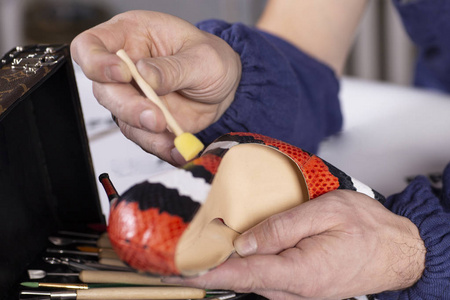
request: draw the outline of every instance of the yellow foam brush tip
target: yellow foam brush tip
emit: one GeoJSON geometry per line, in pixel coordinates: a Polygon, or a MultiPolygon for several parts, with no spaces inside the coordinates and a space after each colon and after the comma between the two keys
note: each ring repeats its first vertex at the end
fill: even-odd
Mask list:
{"type": "Polygon", "coordinates": [[[203,150],[204,146],[201,141],[196,138],[193,134],[186,132],[184,132],[176,137],[174,141],[175,146],[180,153],[186,161],[189,161],[196,157],[199,153],[203,150]]]}

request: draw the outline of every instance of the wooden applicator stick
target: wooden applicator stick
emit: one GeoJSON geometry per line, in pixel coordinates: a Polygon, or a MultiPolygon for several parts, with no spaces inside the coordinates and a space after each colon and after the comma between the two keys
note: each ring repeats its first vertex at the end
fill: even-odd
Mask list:
{"type": "Polygon", "coordinates": [[[167,284],[162,282],[160,277],[154,277],[131,272],[106,271],[102,271],[82,270],[79,274],[79,278],[81,282],[88,283],[122,283],[140,285],[157,285],[161,286],[164,285],[168,285],[172,286],[174,284],[167,284]]]}
{"type": "Polygon", "coordinates": [[[134,80],[148,99],[158,106],[163,113],[169,128],[175,135],[176,137],[174,142],[175,146],[186,161],[193,159],[205,146],[192,134],[183,131],[161,100],[151,87],[142,77],[132,61],[125,51],[122,49],[116,53],[125,63],[128,67],[134,80]]]}
{"type": "Polygon", "coordinates": [[[160,299],[203,299],[206,295],[206,291],[200,289],[185,287],[122,287],[114,288],[104,287],[106,288],[83,289],[71,291],[21,291],[20,296],[25,295],[44,296],[52,298],[84,300],[107,299],[113,300],[116,299],[124,300],[129,299],[137,299],[142,300],[147,299],[151,300],[160,299]]]}

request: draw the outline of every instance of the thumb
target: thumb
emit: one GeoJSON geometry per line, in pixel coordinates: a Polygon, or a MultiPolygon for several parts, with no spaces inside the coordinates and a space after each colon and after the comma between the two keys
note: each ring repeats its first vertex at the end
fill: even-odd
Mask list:
{"type": "Polygon", "coordinates": [[[287,228],[289,228],[293,221],[287,213],[281,213],[270,217],[254,227],[245,232],[236,239],[234,243],[235,249],[238,254],[243,257],[256,254],[275,254],[285,249],[295,246],[298,242],[299,237],[295,234],[289,234],[287,228]]]}
{"type": "Polygon", "coordinates": [[[116,54],[109,52],[103,42],[94,35],[89,33],[85,33],[78,36],[73,40],[70,47],[73,60],[80,66],[87,77],[92,81],[108,83],[111,82],[129,82],[131,79],[131,74],[126,66],[116,54]]]}
{"type": "Polygon", "coordinates": [[[152,58],[145,58],[138,61],[137,66],[139,72],[155,91],[159,95],[165,95],[171,92],[180,90],[192,86],[194,78],[200,78],[194,73],[200,66],[193,67],[192,58],[184,56],[174,55],[172,56],[168,56],[152,58]]]}
{"type": "Polygon", "coordinates": [[[284,212],[272,216],[240,235],[234,242],[234,246],[237,253],[243,257],[256,254],[276,254],[286,249],[295,247],[299,241],[307,237],[318,234],[327,230],[330,225],[325,222],[320,222],[321,218],[317,216],[324,213],[320,208],[320,201],[316,200],[312,202],[308,202],[284,212]]]}

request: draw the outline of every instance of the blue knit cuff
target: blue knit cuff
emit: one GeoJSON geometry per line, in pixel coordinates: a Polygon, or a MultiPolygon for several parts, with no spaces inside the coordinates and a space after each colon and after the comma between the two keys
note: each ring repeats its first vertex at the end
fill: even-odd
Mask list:
{"type": "Polygon", "coordinates": [[[330,68],[307,55],[289,43],[277,37],[242,24],[231,24],[216,20],[201,21],[197,26],[201,29],[211,33],[223,39],[240,55],[242,66],[242,76],[233,102],[220,119],[196,135],[207,145],[221,135],[233,131],[237,132],[241,131],[257,133],[276,138],[313,152],[317,151],[319,143],[326,137],[340,130],[342,123],[342,117],[338,98],[339,88],[339,83],[334,73],[330,68]]]}
{"type": "Polygon", "coordinates": [[[389,197],[385,204],[388,209],[397,214],[406,217],[412,221],[418,228],[427,250],[426,256],[425,269],[421,278],[416,284],[409,288],[404,290],[393,292],[386,292],[378,295],[376,299],[444,299],[449,297],[450,293],[450,213],[448,209],[450,206],[450,166],[449,164],[444,172],[443,181],[444,185],[442,190],[438,196],[433,191],[428,180],[422,176],[418,177],[400,194],[389,197]]]}

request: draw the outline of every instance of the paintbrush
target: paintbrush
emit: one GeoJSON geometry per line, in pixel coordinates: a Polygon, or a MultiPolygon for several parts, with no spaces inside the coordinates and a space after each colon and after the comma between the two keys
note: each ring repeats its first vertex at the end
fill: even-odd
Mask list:
{"type": "Polygon", "coordinates": [[[113,300],[117,299],[128,300],[139,299],[143,300],[150,299],[203,299],[207,294],[207,290],[187,287],[121,287],[109,288],[104,288],[90,289],[84,290],[62,291],[47,292],[49,291],[21,291],[20,296],[50,296],[50,298],[57,298],[81,300],[89,299],[93,300],[98,299],[106,299],[113,300]]]}
{"type": "Polygon", "coordinates": [[[98,253],[99,257],[104,258],[112,258],[119,259],[119,258],[116,252],[112,249],[106,248],[102,248],[87,246],[79,246],[76,248],[80,251],[85,252],[98,253]]]}
{"type": "Polygon", "coordinates": [[[46,251],[48,253],[66,254],[79,255],[86,256],[97,257],[99,256],[98,253],[90,252],[85,252],[72,250],[60,249],[51,248],[47,248],[46,251]]]}
{"type": "MultiPolygon", "coordinates": [[[[89,256],[96,257],[100,259],[113,259],[120,260],[120,259],[114,250],[110,249],[102,250],[96,251],[98,252],[85,251],[81,251],[71,250],[61,249],[47,248],[45,252],[52,253],[65,254],[69,254],[85,256],[89,256]]],[[[85,247],[81,247],[82,249],[85,247]]]]}
{"type": "Polygon", "coordinates": [[[126,287],[137,286],[141,286],[143,285],[138,285],[122,283],[93,283],[89,284],[85,283],[60,283],[38,282],[22,282],[21,285],[26,287],[33,288],[42,288],[40,287],[49,288],[74,289],[88,289],[93,288],[116,287],[126,287]]]}
{"type": "Polygon", "coordinates": [[[101,248],[112,248],[112,246],[106,234],[102,234],[100,238],[96,240],[80,239],[76,239],[65,237],[51,236],[48,238],[50,242],[57,246],[66,246],[72,244],[81,244],[94,245],[101,248]]]}
{"type": "Polygon", "coordinates": [[[73,261],[79,263],[84,263],[85,265],[89,265],[99,268],[97,269],[102,269],[109,268],[105,266],[111,266],[115,267],[124,268],[122,270],[131,268],[125,264],[114,252],[107,252],[101,253],[77,251],[74,250],[56,249],[49,248],[45,251],[49,253],[64,254],[69,254],[85,256],[93,256],[98,258],[98,261],[93,261],[81,260],[73,258],[67,258],[66,260],[73,261]]]}
{"type": "Polygon", "coordinates": [[[77,270],[98,270],[121,271],[125,271],[134,272],[134,270],[124,264],[117,266],[119,265],[106,264],[95,261],[83,260],[71,258],[61,257],[58,258],[54,257],[44,257],[43,260],[50,264],[59,264],[66,265],[73,268],[77,270]]]}
{"type": "Polygon", "coordinates": [[[28,274],[30,279],[41,279],[48,275],[49,276],[69,276],[67,274],[71,274],[70,276],[78,276],[79,280],[84,283],[120,283],[124,284],[145,285],[175,285],[161,282],[161,278],[156,276],[149,276],[131,272],[108,271],[83,270],[78,273],[47,273],[42,270],[28,270],[28,274]]]}
{"type": "MultiPolygon", "coordinates": [[[[49,288],[68,289],[83,290],[95,288],[116,287],[137,287],[139,286],[142,287],[146,285],[139,285],[116,283],[94,283],[90,284],[82,283],[59,283],[37,282],[22,282],[21,285],[26,287],[35,288],[49,288]]],[[[225,290],[205,290],[207,295],[211,296],[217,294],[219,299],[229,299],[227,298],[222,298],[223,296],[230,297],[230,294],[234,294],[233,292],[225,290]]]]}
{"type": "MultiPolygon", "coordinates": [[[[112,248],[108,236],[107,231],[100,234],[88,233],[80,232],[66,231],[60,230],[62,231],[58,231],[58,234],[64,235],[67,237],[50,237],[50,241],[56,245],[61,246],[77,243],[81,244],[85,243],[89,245],[95,245],[102,248],[112,248]]],[[[110,185],[115,192],[115,189],[110,181],[110,185]]]]}
{"type": "Polygon", "coordinates": [[[63,273],[51,272],[47,272],[43,270],[31,269],[28,270],[28,275],[30,279],[41,279],[46,277],[47,276],[55,276],[68,277],[77,276],[80,274],[78,273],[63,273]]]}

